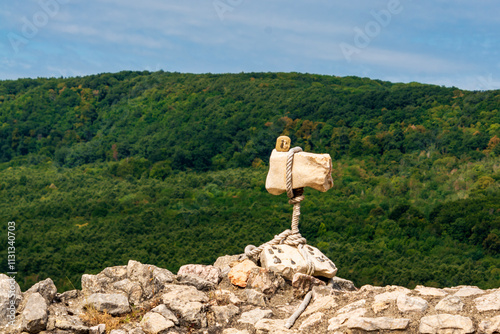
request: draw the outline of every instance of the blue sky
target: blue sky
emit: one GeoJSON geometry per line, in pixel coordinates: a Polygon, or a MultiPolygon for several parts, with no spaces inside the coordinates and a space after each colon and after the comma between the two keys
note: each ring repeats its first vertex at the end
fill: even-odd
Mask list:
{"type": "Polygon", "coordinates": [[[197,73],[282,72],[297,72],[344,76],[352,75],[396,82],[422,82],[473,90],[500,89],[500,2],[496,0],[341,0],[284,1],[234,0],[173,1],[169,0],[13,0],[2,4],[0,11],[0,79],[13,79],[25,77],[65,77],[126,70],[158,70],[197,73]]]}

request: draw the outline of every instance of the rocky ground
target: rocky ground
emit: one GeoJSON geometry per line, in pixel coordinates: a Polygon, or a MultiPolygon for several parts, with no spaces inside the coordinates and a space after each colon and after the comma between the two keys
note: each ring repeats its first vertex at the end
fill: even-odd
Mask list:
{"type": "Polygon", "coordinates": [[[484,290],[471,286],[463,286],[441,289],[419,286],[412,290],[397,286],[378,287],[367,285],[358,289],[349,281],[337,278],[329,282],[303,274],[295,274],[290,281],[237,255],[220,257],[213,266],[189,265],[182,267],[176,275],[164,269],[130,260],[127,266],[108,267],[96,275],[82,275],[82,290],[73,290],[59,294],[51,279],[47,279],[38,283],[24,293],[6,275],[0,274],[0,333],[40,333],[44,334],[91,333],[131,334],[156,333],[222,333],[226,334],[267,333],[423,333],[500,333],[500,289],[484,290]],[[309,294],[313,298],[289,330],[285,324],[309,294]]]}

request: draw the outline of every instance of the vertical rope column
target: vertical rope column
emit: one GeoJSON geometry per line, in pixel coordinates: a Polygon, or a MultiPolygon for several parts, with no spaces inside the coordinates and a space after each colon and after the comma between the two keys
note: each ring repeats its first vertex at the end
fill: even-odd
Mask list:
{"type": "Polygon", "coordinates": [[[291,226],[292,233],[285,241],[285,243],[291,245],[296,246],[307,243],[306,239],[301,236],[298,227],[300,219],[300,211],[301,201],[304,200],[303,188],[293,189],[293,183],[292,176],[294,153],[302,152],[302,148],[298,147],[293,147],[295,148],[290,149],[288,153],[286,167],[286,187],[287,195],[289,198],[289,204],[293,205],[292,221],[291,226]]]}
{"type": "MultiPolygon", "coordinates": [[[[294,147],[288,151],[286,166],[286,191],[289,198],[289,204],[293,205],[292,221],[291,226],[291,230],[286,230],[276,236],[271,240],[257,247],[249,244],[245,249],[245,253],[249,258],[253,258],[259,255],[264,248],[269,245],[276,245],[282,243],[293,246],[298,247],[307,243],[307,240],[303,237],[301,235],[298,228],[300,217],[300,204],[303,199],[304,201],[303,188],[293,189],[292,171],[294,154],[302,151],[301,147],[294,147]]],[[[307,252],[302,252],[308,264],[308,268],[312,266],[311,261],[307,259],[307,252]]],[[[308,272],[311,271],[314,269],[309,269],[308,272]]]]}

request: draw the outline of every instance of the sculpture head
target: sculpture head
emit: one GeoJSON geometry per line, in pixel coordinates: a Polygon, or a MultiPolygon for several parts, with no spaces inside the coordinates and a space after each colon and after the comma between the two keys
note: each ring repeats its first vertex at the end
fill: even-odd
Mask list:
{"type": "Polygon", "coordinates": [[[279,138],[278,136],[276,143],[276,147],[275,147],[278,152],[288,152],[290,148],[291,144],[291,139],[287,136],[280,136],[279,138]]]}

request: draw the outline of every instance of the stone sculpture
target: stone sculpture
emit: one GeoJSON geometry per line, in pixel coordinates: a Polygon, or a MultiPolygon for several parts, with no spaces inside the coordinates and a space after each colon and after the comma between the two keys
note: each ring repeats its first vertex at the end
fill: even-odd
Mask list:
{"type": "Polygon", "coordinates": [[[269,172],[266,181],[266,188],[272,195],[278,195],[286,192],[293,207],[292,228],[283,232],[270,241],[258,247],[250,245],[245,249],[245,254],[250,258],[259,259],[262,267],[280,274],[291,281],[295,273],[300,273],[328,278],[334,277],[337,271],[336,265],[318,249],[308,245],[306,239],[301,236],[298,228],[300,213],[300,202],[304,199],[303,188],[308,187],[325,192],[333,186],[333,181],[331,176],[332,162],[329,154],[316,154],[303,152],[300,147],[290,148],[291,139],[283,135],[277,138],[276,146],[271,155],[269,172]]]}

